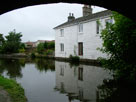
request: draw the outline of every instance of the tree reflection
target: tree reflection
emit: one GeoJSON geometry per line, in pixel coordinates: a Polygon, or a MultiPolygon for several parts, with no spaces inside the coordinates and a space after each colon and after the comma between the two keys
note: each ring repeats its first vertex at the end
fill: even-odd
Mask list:
{"type": "Polygon", "coordinates": [[[5,70],[6,72],[6,74],[11,78],[18,78],[16,77],[21,78],[22,76],[21,70],[25,65],[25,60],[23,59],[18,60],[20,59],[0,59],[0,74],[2,74],[5,70]]]}
{"type": "Polygon", "coordinates": [[[135,101],[136,93],[135,95],[136,87],[135,89],[136,84],[135,83],[131,84],[133,83],[128,83],[115,80],[104,80],[102,85],[99,85],[98,87],[97,96],[97,100],[95,101],[100,102],[135,102],[135,101]]]}
{"type": "Polygon", "coordinates": [[[42,72],[43,71],[47,72],[49,70],[51,71],[55,71],[55,61],[53,60],[39,59],[35,59],[34,62],[35,60],[36,67],[38,70],[42,72]]]}

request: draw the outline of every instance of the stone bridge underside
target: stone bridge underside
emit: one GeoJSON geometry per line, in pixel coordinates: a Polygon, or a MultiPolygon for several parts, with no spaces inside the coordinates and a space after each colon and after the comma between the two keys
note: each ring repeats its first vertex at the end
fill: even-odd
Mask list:
{"type": "Polygon", "coordinates": [[[130,0],[131,1],[125,0],[1,0],[0,7],[0,14],[2,14],[12,10],[24,7],[35,5],[45,4],[54,3],[64,2],[65,3],[74,3],[83,4],[87,4],[103,7],[111,10],[116,11],[136,21],[136,17],[135,10],[136,10],[135,1],[133,0],[134,1],[130,0]]]}

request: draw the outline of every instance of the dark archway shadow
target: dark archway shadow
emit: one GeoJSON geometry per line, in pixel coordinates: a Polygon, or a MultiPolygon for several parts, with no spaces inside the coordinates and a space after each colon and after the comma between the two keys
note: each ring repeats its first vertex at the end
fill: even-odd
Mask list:
{"type": "Polygon", "coordinates": [[[136,10],[136,6],[132,6],[136,3],[135,2],[134,0],[130,2],[127,0],[122,0],[124,1],[120,0],[1,0],[0,7],[0,14],[2,14],[12,10],[24,7],[30,6],[43,4],[56,3],[62,2],[67,3],[72,3],[85,4],[98,6],[103,7],[110,10],[119,12],[120,13],[136,21],[136,15],[134,13],[135,8],[136,10]]]}

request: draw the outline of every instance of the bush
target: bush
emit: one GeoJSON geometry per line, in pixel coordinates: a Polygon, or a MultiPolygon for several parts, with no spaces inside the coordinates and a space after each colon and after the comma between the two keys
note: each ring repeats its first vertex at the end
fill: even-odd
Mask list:
{"type": "Polygon", "coordinates": [[[37,49],[38,54],[43,54],[44,50],[44,45],[45,44],[42,43],[38,44],[37,49]]]}
{"type": "Polygon", "coordinates": [[[79,56],[74,56],[70,55],[69,57],[70,61],[75,62],[79,62],[80,59],[79,56]]]}
{"type": "Polygon", "coordinates": [[[19,49],[19,53],[24,53],[25,51],[25,49],[23,48],[21,49],[19,49]]]}
{"type": "Polygon", "coordinates": [[[46,55],[53,55],[53,50],[47,50],[45,54],[46,55]]]}

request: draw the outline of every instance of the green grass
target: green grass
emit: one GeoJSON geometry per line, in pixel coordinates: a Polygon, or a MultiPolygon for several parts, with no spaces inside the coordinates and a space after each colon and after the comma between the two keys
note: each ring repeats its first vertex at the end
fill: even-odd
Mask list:
{"type": "Polygon", "coordinates": [[[8,79],[1,76],[0,77],[0,86],[4,88],[3,89],[7,91],[9,94],[11,98],[11,102],[27,102],[27,100],[24,94],[24,89],[19,85],[21,84],[19,84],[14,80],[8,79]]]}

